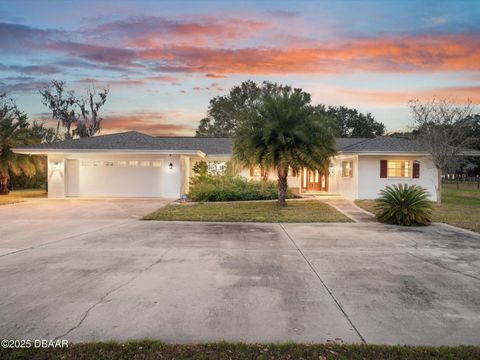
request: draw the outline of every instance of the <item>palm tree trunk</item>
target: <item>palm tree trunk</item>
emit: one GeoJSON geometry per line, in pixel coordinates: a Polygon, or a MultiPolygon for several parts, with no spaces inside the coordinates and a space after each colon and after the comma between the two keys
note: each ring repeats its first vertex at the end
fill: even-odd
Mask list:
{"type": "Polygon", "coordinates": [[[287,190],[288,186],[287,180],[288,168],[287,169],[283,168],[279,168],[278,171],[278,181],[277,185],[278,189],[278,205],[283,207],[287,206],[286,199],[287,190]]]}
{"type": "Polygon", "coordinates": [[[8,176],[0,175],[0,195],[7,195],[9,194],[8,183],[8,176]]]}

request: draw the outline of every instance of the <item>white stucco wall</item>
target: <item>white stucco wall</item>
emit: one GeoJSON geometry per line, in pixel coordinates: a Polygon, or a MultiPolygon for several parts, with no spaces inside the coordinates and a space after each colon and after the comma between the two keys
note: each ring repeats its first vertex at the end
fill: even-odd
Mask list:
{"type": "Polygon", "coordinates": [[[419,185],[425,188],[429,191],[431,200],[436,202],[437,170],[432,161],[429,157],[415,156],[386,156],[360,155],[359,160],[358,195],[358,199],[374,199],[378,197],[378,193],[388,185],[404,183],[405,184],[414,184],[419,185]],[[418,179],[408,178],[380,178],[380,160],[417,160],[420,164],[420,176],[418,179]]]}
{"type": "MultiPolygon", "coordinates": [[[[74,154],[49,154],[48,159],[49,198],[59,198],[67,196],[109,196],[178,198],[183,194],[188,193],[189,178],[193,175],[192,168],[197,161],[229,161],[228,157],[210,157],[204,158],[181,155],[136,154],[130,153],[104,154],[96,153],[74,154]],[[100,161],[139,160],[161,160],[161,167],[136,167],[114,168],[104,167],[98,168],[81,166],[81,160],[95,160],[100,161]],[[173,168],[169,169],[169,162],[173,163],[173,168]]],[[[417,184],[427,189],[430,193],[432,201],[436,201],[437,170],[429,158],[422,156],[389,156],[367,155],[339,155],[332,160],[333,167],[329,179],[329,192],[336,193],[351,199],[373,199],[377,197],[380,190],[391,184],[400,183],[417,184]],[[420,162],[420,179],[406,178],[399,179],[385,178],[380,178],[380,160],[391,160],[389,159],[410,160],[416,160],[420,162]],[[353,160],[353,178],[343,178],[341,170],[342,161],[353,160]]],[[[296,177],[288,176],[288,184],[290,188],[301,189],[301,178],[300,174],[296,177]]],[[[243,169],[240,174],[249,179],[261,180],[261,177],[250,177],[248,169],[243,169]]],[[[276,173],[269,173],[269,179],[276,180],[276,173]]]]}
{"type": "Polygon", "coordinates": [[[74,197],[79,196],[80,190],[80,161],[77,159],[67,159],[66,162],[66,196],[70,196],[74,197]]]}
{"type": "Polygon", "coordinates": [[[339,194],[347,198],[352,199],[357,199],[358,195],[358,168],[358,155],[340,155],[332,159],[332,165],[329,180],[329,192],[336,194],[339,194]],[[353,176],[349,178],[342,176],[342,161],[353,161],[353,176]]]}
{"type": "Polygon", "coordinates": [[[181,195],[182,175],[182,171],[179,154],[170,156],[160,157],[162,161],[161,174],[160,173],[161,181],[161,189],[160,196],[170,198],[177,198],[178,199],[181,195]],[[173,168],[169,170],[169,165],[171,163],[173,164],[173,168]]]}
{"type": "Polygon", "coordinates": [[[191,158],[188,156],[180,156],[181,172],[181,187],[180,189],[181,195],[188,194],[190,176],[191,162],[191,158]]]}
{"type": "Polygon", "coordinates": [[[65,158],[60,155],[52,155],[48,157],[48,163],[47,167],[48,175],[48,198],[60,198],[65,197],[65,158]]]}

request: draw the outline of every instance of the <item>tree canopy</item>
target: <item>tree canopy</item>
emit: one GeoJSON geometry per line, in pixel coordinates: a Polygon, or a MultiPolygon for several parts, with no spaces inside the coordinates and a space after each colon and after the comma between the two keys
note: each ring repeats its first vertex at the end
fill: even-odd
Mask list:
{"type": "Polygon", "coordinates": [[[207,113],[207,117],[201,120],[196,132],[197,137],[208,136],[231,137],[237,128],[240,120],[245,112],[247,112],[260,101],[263,94],[277,93],[284,89],[288,90],[291,89],[289,86],[279,85],[275,83],[265,81],[259,85],[251,80],[243,82],[241,85],[235,86],[231,89],[228,95],[214,97],[210,101],[207,113]]]}
{"type": "Polygon", "coordinates": [[[55,136],[56,140],[63,138],[66,139],[71,139],[75,137],[90,137],[100,132],[101,128],[102,118],[99,114],[101,107],[105,104],[109,90],[105,88],[98,92],[94,87],[88,89],[86,98],[79,98],[73,90],[68,90],[64,81],[53,80],[49,86],[39,91],[42,97],[43,104],[49,108],[52,112],[52,117],[57,120],[57,126],[55,136]],[[60,127],[63,127],[63,134],[60,133],[60,127]]]}
{"type": "MultiPolygon", "coordinates": [[[[277,94],[285,90],[291,90],[290,86],[265,81],[260,85],[250,80],[244,82],[240,85],[233,87],[227,95],[214,97],[210,101],[206,117],[200,121],[199,125],[196,132],[196,136],[211,136],[232,137],[245,112],[247,112],[260,101],[263,94],[277,94]]],[[[334,126],[335,137],[371,137],[380,136],[385,133],[385,125],[375,120],[371,113],[364,114],[355,109],[348,108],[344,106],[336,106],[316,105],[315,111],[332,119],[334,126]]]]}
{"type": "Polygon", "coordinates": [[[9,182],[12,175],[19,175],[23,174],[28,177],[34,176],[37,172],[44,170],[44,164],[40,156],[33,156],[17,154],[12,151],[12,148],[33,144],[41,142],[43,137],[48,133],[48,130],[44,130],[43,125],[38,123],[33,126],[28,122],[27,115],[18,108],[14,100],[10,99],[4,94],[0,94],[0,194],[4,195],[9,193],[9,182]]]}
{"type": "Polygon", "coordinates": [[[335,132],[337,137],[351,137],[370,138],[384,135],[385,131],[385,126],[383,123],[376,121],[371,113],[364,114],[355,109],[350,108],[343,106],[331,106],[325,107],[323,104],[316,107],[317,111],[325,114],[332,119],[335,127],[335,132]]]}

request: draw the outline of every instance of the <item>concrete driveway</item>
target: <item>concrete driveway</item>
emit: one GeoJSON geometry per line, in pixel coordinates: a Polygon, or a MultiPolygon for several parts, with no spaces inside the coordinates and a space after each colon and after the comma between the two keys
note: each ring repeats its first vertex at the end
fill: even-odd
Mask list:
{"type": "Polygon", "coordinates": [[[187,342],[223,340],[257,342],[328,342],[410,344],[480,344],[480,235],[441,225],[410,229],[404,229],[376,224],[273,224],[152,222],[137,221],[137,217],[164,203],[148,201],[97,201],[71,200],[54,202],[46,201],[0,207],[0,248],[4,249],[0,261],[0,338],[67,339],[74,341],[151,338],[172,342],[187,342]]]}
{"type": "Polygon", "coordinates": [[[115,227],[127,223],[135,222],[144,215],[167,204],[170,200],[150,199],[124,199],[105,198],[101,199],[32,199],[25,202],[11,205],[0,206],[0,255],[43,244],[51,243],[73,237],[111,227],[115,227]]]}

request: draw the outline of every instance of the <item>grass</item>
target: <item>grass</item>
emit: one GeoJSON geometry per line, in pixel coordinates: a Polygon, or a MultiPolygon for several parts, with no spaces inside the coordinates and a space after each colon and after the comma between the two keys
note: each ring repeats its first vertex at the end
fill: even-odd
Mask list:
{"type": "Polygon", "coordinates": [[[213,202],[178,204],[170,204],[152,213],[145,216],[143,220],[190,221],[207,221],[230,222],[352,222],[350,219],[329,205],[317,200],[290,200],[287,207],[282,208],[277,205],[275,201],[255,201],[233,202],[213,202]]]}
{"type": "Polygon", "coordinates": [[[28,189],[26,190],[18,190],[12,191],[7,195],[0,195],[0,205],[4,205],[18,203],[22,202],[30,198],[40,198],[48,196],[44,189],[28,189]]]}
{"type": "Polygon", "coordinates": [[[35,348],[13,350],[7,349],[0,349],[0,358],[5,360],[22,359],[96,359],[100,360],[115,359],[174,359],[178,360],[187,359],[258,359],[376,359],[384,359],[395,360],[412,359],[416,360],[427,359],[462,359],[467,360],[480,358],[480,346],[431,347],[411,346],[363,345],[311,344],[263,344],[219,343],[199,344],[171,345],[156,341],[143,340],[123,343],[96,343],[70,344],[68,348],[47,349],[35,348]]]}
{"type": "MultiPolygon", "coordinates": [[[[467,229],[480,232],[480,191],[474,186],[469,187],[463,186],[458,190],[455,184],[445,184],[443,188],[442,205],[439,207],[435,205],[433,215],[433,222],[440,222],[467,229]]],[[[374,213],[375,200],[356,200],[355,203],[362,208],[373,213],[374,213]]]]}

